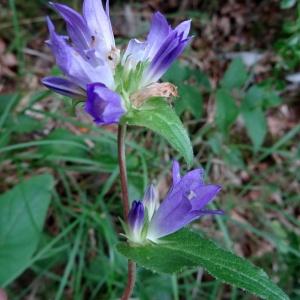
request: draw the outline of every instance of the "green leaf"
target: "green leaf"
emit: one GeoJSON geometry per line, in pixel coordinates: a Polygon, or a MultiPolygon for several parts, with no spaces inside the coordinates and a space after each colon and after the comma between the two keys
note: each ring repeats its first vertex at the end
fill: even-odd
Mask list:
{"type": "Polygon", "coordinates": [[[244,259],[234,254],[219,247],[211,241],[196,233],[185,229],[182,230],[163,239],[163,242],[159,244],[150,244],[142,246],[131,246],[125,243],[118,244],[117,248],[123,255],[130,259],[135,261],[143,267],[156,272],[171,273],[182,271],[187,267],[203,267],[213,276],[222,281],[240,288],[256,295],[263,299],[276,300],[285,300],[289,299],[287,295],[269,279],[265,272],[244,259]]]}
{"type": "Polygon", "coordinates": [[[244,120],[246,129],[249,136],[254,146],[255,151],[259,149],[263,142],[267,132],[267,128],[266,119],[263,110],[264,103],[264,99],[266,99],[267,92],[261,87],[253,86],[248,91],[242,103],[241,108],[241,113],[244,120]]]}
{"type": "Polygon", "coordinates": [[[181,84],[179,87],[179,91],[180,97],[175,103],[175,108],[176,112],[180,115],[186,108],[188,110],[192,113],[195,118],[200,119],[203,113],[203,98],[198,88],[195,87],[190,85],[185,84],[181,84]]]}
{"type": "Polygon", "coordinates": [[[248,74],[245,66],[243,62],[240,58],[236,58],[238,59],[233,60],[226,71],[223,78],[221,82],[221,86],[228,89],[238,88],[242,87],[245,83],[248,77],[248,74]]]}
{"type": "Polygon", "coordinates": [[[142,126],[150,129],[164,137],[185,159],[190,166],[193,160],[193,151],[191,143],[186,130],[178,117],[175,112],[168,103],[164,99],[160,98],[152,98],[147,101],[141,108],[133,110],[127,114],[123,119],[130,125],[142,126]]]}
{"type": "Polygon", "coordinates": [[[23,272],[29,265],[30,260],[37,247],[49,204],[52,190],[54,183],[53,177],[48,174],[33,177],[19,184],[9,191],[0,196],[0,282],[0,286],[4,286],[8,284],[23,272]]]}
{"type": "Polygon", "coordinates": [[[282,100],[276,91],[266,90],[264,92],[264,100],[263,104],[264,108],[276,107],[282,103],[282,100]]]}
{"type": "Polygon", "coordinates": [[[224,159],[227,164],[233,169],[243,169],[245,168],[245,164],[243,160],[243,156],[242,153],[236,146],[232,145],[228,145],[228,149],[227,147],[224,151],[224,159]]]}
{"type": "Polygon", "coordinates": [[[251,87],[247,92],[244,99],[243,100],[243,106],[248,106],[246,107],[250,109],[261,108],[263,105],[264,93],[264,89],[255,85],[251,87]]]}
{"type": "Polygon", "coordinates": [[[224,89],[218,89],[216,93],[216,114],[215,119],[216,123],[220,130],[227,134],[230,127],[235,121],[237,117],[238,113],[238,108],[228,90],[224,89]]]}
{"type": "Polygon", "coordinates": [[[211,86],[208,76],[200,70],[198,69],[193,69],[191,72],[192,78],[193,76],[196,81],[197,85],[200,85],[201,89],[205,89],[204,90],[209,92],[212,89],[211,86]]]}
{"type": "Polygon", "coordinates": [[[253,144],[255,151],[259,149],[263,142],[265,138],[267,131],[267,125],[265,116],[261,108],[251,109],[245,108],[247,107],[242,107],[241,113],[244,120],[247,132],[253,144]]]}

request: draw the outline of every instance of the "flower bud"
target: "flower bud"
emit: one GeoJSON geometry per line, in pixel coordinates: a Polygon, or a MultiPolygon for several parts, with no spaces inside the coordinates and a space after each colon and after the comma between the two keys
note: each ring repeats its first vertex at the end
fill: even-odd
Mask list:
{"type": "Polygon", "coordinates": [[[148,218],[149,222],[157,209],[159,205],[158,192],[156,187],[152,184],[150,185],[149,185],[144,195],[143,202],[144,205],[147,210],[148,218]]]}
{"type": "Polygon", "coordinates": [[[138,243],[142,242],[143,238],[142,237],[142,232],[144,224],[144,206],[142,202],[140,201],[133,201],[131,208],[128,215],[128,220],[130,239],[132,241],[138,243]]]}

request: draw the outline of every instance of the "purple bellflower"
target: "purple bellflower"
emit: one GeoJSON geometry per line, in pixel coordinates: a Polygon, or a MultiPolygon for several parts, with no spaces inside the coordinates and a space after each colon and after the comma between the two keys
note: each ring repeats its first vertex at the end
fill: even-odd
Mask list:
{"type": "Polygon", "coordinates": [[[94,122],[99,125],[118,123],[119,119],[124,113],[124,109],[120,105],[120,98],[119,94],[107,88],[104,84],[98,83],[87,84],[87,90],[88,100],[85,107],[86,112],[90,114],[94,118],[94,122]]]}
{"type": "Polygon", "coordinates": [[[59,35],[55,32],[55,28],[49,17],[47,19],[49,34],[49,39],[47,43],[56,59],[57,64],[64,74],[66,78],[54,77],[46,77],[41,81],[44,85],[58,93],[80,100],[86,100],[85,109],[94,119],[97,124],[103,125],[117,123],[126,110],[121,96],[115,92],[114,68],[118,60],[118,51],[115,47],[115,43],[110,21],[109,17],[108,0],[105,11],[100,0],[85,0],[83,6],[83,16],[72,9],[65,5],[54,3],[49,3],[65,20],[67,29],[68,37],[59,35]]]}
{"type": "Polygon", "coordinates": [[[118,123],[120,119],[127,111],[136,106],[133,99],[141,94],[148,98],[152,96],[157,96],[157,90],[149,88],[158,81],[167,70],[175,59],[181,54],[192,37],[188,37],[191,21],[185,21],[172,29],[163,15],[158,12],[153,15],[150,31],[144,43],[135,39],[130,41],[126,50],[120,56],[120,50],[116,47],[109,15],[109,0],[103,8],[102,0],[84,0],[82,15],[64,4],[50,2],[50,6],[63,18],[66,24],[67,36],[57,34],[51,19],[47,18],[49,37],[47,43],[56,59],[56,63],[63,73],[65,77],[46,77],[41,81],[45,86],[63,95],[85,102],[85,111],[93,117],[96,124],[102,125],[118,123]],[[152,92],[143,93],[143,88],[147,88],[152,92]]]}
{"type": "MultiPolygon", "coordinates": [[[[146,191],[143,202],[139,202],[135,201],[129,213],[130,219],[130,223],[139,224],[135,229],[134,233],[129,234],[129,240],[138,243],[144,243],[148,240],[157,243],[161,238],[177,231],[193,221],[205,215],[212,214],[223,214],[222,210],[209,210],[204,208],[208,203],[213,200],[221,188],[220,185],[204,184],[203,177],[204,174],[203,169],[196,169],[189,172],[181,178],[179,163],[174,160],[172,169],[173,183],[167,195],[160,205],[157,205],[157,198],[154,192],[149,190],[154,188],[153,186],[146,191]],[[143,215],[134,213],[137,209],[137,202],[139,205],[139,210],[143,211],[143,215]],[[151,216],[148,220],[144,218],[144,210],[151,216]],[[155,207],[153,214],[150,207],[155,207]],[[135,236],[133,240],[130,236],[135,236]],[[137,221],[133,221],[134,217],[137,221]]],[[[133,226],[130,226],[129,233],[130,231],[133,226]]]]}
{"type": "Polygon", "coordinates": [[[130,70],[136,68],[139,63],[145,63],[146,65],[143,71],[141,81],[140,87],[144,87],[150,84],[158,81],[167,70],[173,62],[183,51],[191,39],[188,35],[190,30],[191,23],[190,19],[181,23],[173,29],[171,28],[166,19],[160,12],[156,12],[152,18],[151,27],[147,37],[146,41],[142,42],[136,39],[131,39],[122,59],[122,62],[125,67],[130,70]]]}

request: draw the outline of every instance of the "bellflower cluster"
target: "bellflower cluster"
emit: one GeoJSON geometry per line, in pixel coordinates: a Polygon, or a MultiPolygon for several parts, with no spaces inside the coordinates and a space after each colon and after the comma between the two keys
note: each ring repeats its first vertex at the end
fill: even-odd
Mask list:
{"type": "Polygon", "coordinates": [[[105,9],[101,0],[84,0],[82,15],[65,5],[57,3],[50,3],[51,7],[63,18],[66,24],[67,36],[57,34],[51,19],[47,18],[49,37],[47,43],[56,59],[56,63],[63,73],[65,77],[46,77],[41,81],[45,86],[63,95],[85,102],[85,111],[92,116],[96,124],[103,125],[118,123],[121,117],[135,106],[131,96],[143,95],[143,97],[159,96],[161,93],[157,91],[157,86],[152,90],[151,85],[156,83],[167,70],[171,64],[183,51],[190,39],[188,36],[190,28],[190,21],[183,22],[174,29],[172,29],[163,15],[158,12],[153,16],[150,30],[146,40],[142,42],[136,39],[131,40],[123,53],[116,47],[109,15],[109,1],[107,0],[105,9]],[[147,93],[143,92],[143,88],[147,88],[147,93]]]}
{"type": "Polygon", "coordinates": [[[153,185],[148,188],[142,201],[134,201],[128,216],[128,227],[126,231],[128,239],[134,243],[142,244],[149,240],[156,243],[159,242],[159,239],[177,231],[193,221],[207,214],[223,214],[223,211],[217,210],[209,210],[204,208],[208,203],[213,200],[221,188],[219,185],[208,184],[204,184],[203,177],[204,174],[203,169],[196,169],[189,172],[181,178],[180,171],[180,167],[178,162],[174,160],[172,170],[173,183],[167,195],[159,206],[157,191],[153,185]]]}

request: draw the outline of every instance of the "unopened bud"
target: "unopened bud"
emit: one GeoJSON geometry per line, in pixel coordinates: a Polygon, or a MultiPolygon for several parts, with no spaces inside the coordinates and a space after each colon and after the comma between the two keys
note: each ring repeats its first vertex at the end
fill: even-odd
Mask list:
{"type": "Polygon", "coordinates": [[[158,192],[156,187],[152,184],[151,183],[147,189],[144,195],[143,202],[144,205],[147,210],[148,216],[149,222],[157,209],[159,205],[158,192]]]}
{"type": "Polygon", "coordinates": [[[144,224],[144,206],[142,202],[140,201],[133,201],[131,208],[128,215],[128,222],[130,233],[130,239],[134,242],[140,243],[142,239],[142,231],[144,224]]]}

